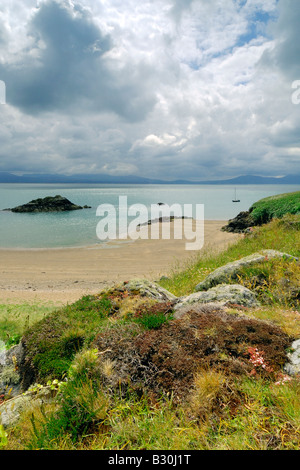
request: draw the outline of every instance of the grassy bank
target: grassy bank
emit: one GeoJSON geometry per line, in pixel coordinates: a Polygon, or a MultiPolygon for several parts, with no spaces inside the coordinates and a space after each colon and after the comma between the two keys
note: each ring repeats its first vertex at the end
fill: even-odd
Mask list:
{"type": "Polygon", "coordinates": [[[292,215],[300,213],[300,194],[298,190],[297,192],[281,194],[265,198],[260,200],[253,204],[251,208],[250,207],[251,214],[256,224],[265,223],[269,222],[273,219],[279,219],[288,214],[292,214],[292,215]]]}
{"type": "Polygon", "coordinates": [[[299,256],[300,252],[299,224],[300,216],[298,215],[292,216],[288,215],[280,219],[276,219],[266,225],[254,228],[250,234],[246,236],[242,236],[240,240],[221,253],[214,254],[213,250],[203,253],[190,262],[185,268],[181,266],[173,271],[170,277],[161,281],[161,285],[177,296],[185,295],[193,292],[196,285],[215,269],[234,260],[239,259],[263,249],[272,249],[288,253],[294,256],[299,256]]]}
{"type": "Polygon", "coordinates": [[[21,304],[0,304],[0,341],[4,342],[8,346],[18,343],[23,333],[35,323],[41,320],[56,309],[51,303],[23,303],[21,304]]]}
{"type": "MultiPolygon", "coordinates": [[[[136,381],[134,387],[123,379],[121,366],[116,370],[117,357],[113,358],[108,351],[117,346],[119,364],[128,362],[131,366],[138,359],[132,343],[138,344],[146,356],[156,343],[162,341],[156,360],[164,359],[166,368],[171,367],[168,346],[174,336],[196,330],[188,330],[188,322],[172,323],[172,315],[165,304],[155,304],[121,292],[115,295],[88,296],[73,304],[56,310],[23,306],[9,312],[4,305],[0,311],[0,325],[7,326],[10,320],[10,335],[23,334],[29,351],[28,363],[34,370],[40,388],[53,387],[58,393],[56,402],[29,410],[23,416],[18,425],[8,431],[3,449],[21,449],[170,450],[174,449],[195,450],[292,450],[299,448],[300,430],[300,380],[287,377],[270,362],[273,352],[267,357],[267,345],[261,346],[260,357],[262,366],[256,366],[252,354],[245,356],[245,346],[249,349],[246,336],[229,347],[221,345],[216,363],[202,362],[203,366],[194,371],[190,388],[184,399],[178,400],[175,393],[164,393],[154,396],[136,381]],[[25,321],[29,313],[31,318],[29,328],[25,321]]],[[[268,262],[258,270],[244,270],[238,282],[255,290],[261,302],[261,307],[242,310],[234,306],[228,311],[229,319],[240,318],[241,313],[247,315],[246,331],[260,327],[259,320],[264,320],[277,340],[300,337],[299,290],[300,269],[298,262],[282,259],[268,262]]],[[[178,296],[192,293],[196,285],[216,268],[262,249],[274,249],[300,257],[299,215],[289,215],[257,228],[220,254],[209,252],[196,258],[188,266],[178,268],[160,282],[163,287],[178,296]]],[[[218,314],[208,322],[203,321],[203,328],[197,330],[203,344],[213,344],[221,330],[232,343],[236,325],[231,323],[218,322],[218,314]]],[[[180,368],[181,351],[177,348],[178,363],[171,366],[180,368]]],[[[183,335],[182,349],[187,340],[183,335]]]]}

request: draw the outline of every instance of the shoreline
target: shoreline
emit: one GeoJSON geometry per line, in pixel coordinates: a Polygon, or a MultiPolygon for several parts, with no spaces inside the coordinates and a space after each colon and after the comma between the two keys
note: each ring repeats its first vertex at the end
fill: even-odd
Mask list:
{"type": "MultiPolygon", "coordinates": [[[[221,251],[229,245],[239,239],[240,235],[221,232],[221,227],[225,225],[228,221],[215,221],[205,220],[204,225],[204,245],[202,249],[197,251],[189,251],[185,249],[186,239],[158,239],[118,240],[82,247],[23,249],[1,249],[0,266],[0,303],[45,302],[51,302],[58,305],[74,302],[84,295],[94,294],[118,282],[122,282],[137,277],[146,278],[150,280],[158,280],[161,276],[169,274],[174,268],[184,264],[208,250],[221,251]]],[[[173,230],[175,222],[170,222],[173,230]]]]}

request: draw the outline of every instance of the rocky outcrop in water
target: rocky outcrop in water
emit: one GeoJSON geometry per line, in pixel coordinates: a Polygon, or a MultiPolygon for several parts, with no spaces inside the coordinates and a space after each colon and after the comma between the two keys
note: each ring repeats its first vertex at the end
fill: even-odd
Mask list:
{"type": "Polygon", "coordinates": [[[31,201],[23,205],[17,206],[13,208],[5,210],[17,213],[55,212],[69,211],[90,208],[90,206],[80,206],[73,203],[66,198],[59,195],[53,197],[49,196],[44,198],[39,198],[31,201]]]}

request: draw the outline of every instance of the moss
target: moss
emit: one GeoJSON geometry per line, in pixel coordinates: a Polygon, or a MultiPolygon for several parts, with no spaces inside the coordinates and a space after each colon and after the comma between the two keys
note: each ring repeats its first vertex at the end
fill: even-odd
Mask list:
{"type": "Polygon", "coordinates": [[[33,380],[45,381],[51,378],[62,378],[67,372],[76,353],[81,350],[84,346],[89,344],[112,312],[112,303],[104,296],[86,296],[78,301],[61,309],[45,318],[30,328],[22,338],[22,342],[26,352],[26,361],[21,365],[25,389],[33,380]]]}
{"type": "Polygon", "coordinates": [[[10,366],[12,367],[5,367],[3,371],[0,374],[0,383],[4,384],[5,385],[15,385],[19,383],[20,379],[20,377],[14,366],[10,366]]]}

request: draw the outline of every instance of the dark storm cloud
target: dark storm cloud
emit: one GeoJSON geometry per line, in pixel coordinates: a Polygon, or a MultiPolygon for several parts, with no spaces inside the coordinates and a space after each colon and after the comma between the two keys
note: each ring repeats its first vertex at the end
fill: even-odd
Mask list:
{"type": "Polygon", "coordinates": [[[88,110],[94,112],[113,112],[122,116],[131,121],[142,118],[152,106],[154,102],[153,97],[143,92],[143,87],[140,83],[139,73],[143,74],[142,68],[133,74],[119,75],[109,68],[105,54],[113,48],[113,42],[108,35],[104,35],[98,27],[93,22],[89,13],[78,5],[73,8],[56,1],[49,1],[42,4],[30,23],[28,33],[33,39],[32,45],[22,52],[21,59],[9,65],[3,64],[0,68],[0,74],[8,85],[8,101],[15,106],[30,114],[35,114],[46,111],[56,111],[69,112],[73,109],[81,108],[83,113],[88,110]]]}

